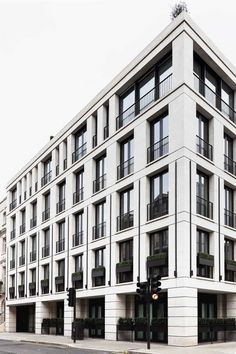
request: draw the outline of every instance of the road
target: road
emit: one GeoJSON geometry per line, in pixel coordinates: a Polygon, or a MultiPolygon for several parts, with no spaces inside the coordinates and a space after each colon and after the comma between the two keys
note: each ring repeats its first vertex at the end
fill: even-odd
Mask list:
{"type": "Polygon", "coordinates": [[[13,340],[12,341],[8,340],[0,340],[0,354],[45,354],[81,354],[111,354],[111,352],[100,351],[96,350],[92,350],[68,348],[63,348],[58,346],[52,345],[38,344],[23,342],[17,342],[13,340]]]}

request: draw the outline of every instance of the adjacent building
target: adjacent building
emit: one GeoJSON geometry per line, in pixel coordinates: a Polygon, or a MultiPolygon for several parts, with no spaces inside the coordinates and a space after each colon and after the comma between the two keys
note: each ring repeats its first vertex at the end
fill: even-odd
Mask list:
{"type": "Polygon", "coordinates": [[[0,202],[0,331],[4,331],[5,329],[5,294],[6,272],[6,198],[0,202]]]}
{"type": "MultiPolygon", "coordinates": [[[[152,340],[186,346],[210,339],[208,334],[199,331],[200,320],[215,317],[232,318],[236,317],[236,129],[235,99],[236,70],[186,13],[182,13],[166,28],[22,169],[9,183],[7,189],[7,292],[6,325],[7,331],[47,332],[49,322],[57,334],[71,335],[72,309],[68,306],[66,289],[73,286],[77,289],[77,318],[89,318],[87,335],[114,340],[128,334],[117,330],[119,318],[139,318],[141,323],[146,314],[144,304],[136,297],[136,282],[145,280],[148,274],[160,274],[162,278],[162,293],[158,302],[153,302],[151,310],[152,323],[161,323],[161,329],[152,331],[152,340]]],[[[145,340],[145,334],[141,327],[135,331],[135,340],[145,340]]]]}

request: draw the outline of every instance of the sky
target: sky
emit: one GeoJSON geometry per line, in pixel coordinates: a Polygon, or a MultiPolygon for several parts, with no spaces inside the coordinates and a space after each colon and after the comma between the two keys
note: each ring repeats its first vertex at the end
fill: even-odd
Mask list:
{"type": "MultiPolygon", "coordinates": [[[[0,0],[0,200],[5,196],[5,189],[8,182],[49,140],[50,135],[55,135],[62,128],[115,76],[151,41],[170,23],[170,12],[177,0],[66,0],[42,1],[0,0]]],[[[186,0],[190,15],[234,65],[236,65],[236,48],[235,44],[236,30],[236,0],[186,0]]]]}

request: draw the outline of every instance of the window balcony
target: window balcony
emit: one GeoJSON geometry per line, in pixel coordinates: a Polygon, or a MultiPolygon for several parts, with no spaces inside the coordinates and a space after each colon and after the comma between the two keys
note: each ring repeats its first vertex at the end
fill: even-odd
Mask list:
{"type": "Polygon", "coordinates": [[[60,164],[56,165],[56,176],[60,175],[59,174],[59,165],[60,164]]]}
{"type": "Polygon", "coordinates": [[[42,248],[42,258],[48,257],[50,253],[50,247],[51,246],[47,245],[43,247],[42,248]]]}
{"type": "Polygon", "coordinates": [[[15,288],[16,287],[13,286],[9,287],[9,295],[10,299],[14,299],[15,297],[15,288]]]}
{"type": "Polygon", "coordinates": [[[23,284],[19,285],[18,286],[19,297],[24,297],[25,295],[25,285],[23,284]]]}
{"type": "Polygon", "coordinates": [[[61,240],[56,242],[56,253],[57,253],[61,252],[65,250],[65,239],[61,240]]]}
{"type": "Polygon", "coordinates": [[[37,254],[36,250],[32,250],[30,253],[30,262],[32,262],[36,261],[36,258],[37,254]]]}
{"type": "Polygon", "coordinates": [[[97,135],[95,134],[92,138],[92,148],[95,148],[97,145],[97,135]]]}
{"type": "Polygon", "coordinates": [[[24,233],[25,233],[25,224],[24,222],[21,226],[20,224],[20,235],[24,233]]]}
{"type": "Polygon", "coordinates": [[[19,259],[19,266],[21,266],[25,265],[25,256],[20,256],[19,259]]]}
{"type": "Polygon", "coordinates": [[[56,292],[64,291],[65,289],[65,279],[64,275],[60,275],[56,277],[55,278],[56,292]]]}
{"type": "Polygon", "coordinates": [[[116,128],[117,130],[130,122],[140,113],[145,110],[154,102],[167,94],[171,91],[172,87],[172,74],[171,74],[167,77],[161,82],[127,109],[120,114],[116,119],[116,128]]]}
{"type": "Polygon", "coordinates": [[[83,157],[87,152],[87,143],[84,143],[82,146],[75,150],[72,154],[72,163],[76,162],[77,161],[83,157]]]}
{"type": "Polygon", "coordinates": [[[236,228],[236,214],[229,210],[225,209],[224,210],[224,219],[225,225],[229,226],[233,228],[236,228]]]}
{"type": "Polygon", "coordinates": [[[203,96],[214,106],[218,109],[232,121],[235,122],[236,120],[236,113],[232,107],[231,107],[203,81],[194,73],[194,87],[196,91],[197,91],[203,96]]]}
{"type": "Polygon", "coordinates": [[[169,150],[169,137],[167,136],[149,147],[147,150],[147,162],[149,163],[156,160],[165,155],[168,154],[169,150]]]}
{"type": "Polygon", "coordinates": [[[134,211],[130,211],[126,213],[117,217],[117,231],[120,231],[128,228],[133,227],[134,221],[134,211]]]}
{"type": "Polygon", "coordinates": [[[30,220],[30,227],[31,229],[35,227],[36,227],[37,223],[37,216],[36,216],[31,219],[30,220]]]}
{"type": "Polygon", "coordinates": [[[147,205],[147,221],[152,220],[168,214],[168,194],[158,196],[156,200],[151,203],[147,205]]]}
{"type": "Polygon", "coordinates": [[[168,252],[159,252],[159,253],[151,255],[147,257],[147,266],[148,268],[157,267],[168,267],[168,252]]]}
{"type": "Polygon", "coordinates": [[[84,199],[84,187],[81,188],[77,191],[73,193],[73,204],[76,204],[80,202],[84,199]]]}
{"type": "Polygon", "coordinates": [[[214,256],[207,253],[198,253],[197,258],[197,265],[200,266],[205,266],[214,267],[214,256]]]}
{"type": "Polygon", "coordinates": [[[235,176],[236,176],[236,162],[234,161],[226,155],[224,155],[224,169],[235,176]]]}
{"type": "Polygon", "coordinates": [[[49,183],[51,180],[52,175],[52,171],[50,171],[44,175],[41,179],[41,187],[42,187],[49,183]]]}
{"type": "Polygon", "coordinates": [[[15,267],[15,259],[11,259],[13,260],[10,260],[10,269],[14,269],[15,267]]]}
{"type": "Polygon", "coordinates": [[[16,230],[14,228],[10,233],[10,240],[16,239],[15,238],[16,234],[16,230]]]}
{"type": "Polygon", "coordinates": [[[103,136],[104,134],[104,140],[106,140],[109,136],[109,126],[108,125],[104,127],[103,136]]]}
{"type": "Polygon", "coordinates": [[[213,219],[213,203],[205,199],[198,196],[196,198],[197,202],[196,207],[197,214],[201,215],[208,218],[213,219]]]}
{"type": "Polygon", "coordinates": [[[16,208],[17,204],[17,200],[16,199],[12,201],[9,206],[9,210],[11,211],[16,208]]]}
{"type": "Polygon", "coordinates": [[[229,259],[225,259],[225,270],[227,271],[236,272],[236,261],[234,260],[229,259]]]}
{"type": "Polygon", "coordinates": [[[92,278],[93,286],[101,286],[105,285],[105,275],[106,271],[104,266],[98,266],[92,269],[92,278]]]}
{"type": "Polygon", "coordinates": [[[93,226],[93,240],[99,239],[100,238],[106,236],[106,222],[103,222],[97,225],[93,226]]]}
{"type": "Polygon", "coordinates": [[[99,192],[100,191],[106,187],[106,174],[105,174],[101,176],[100,177],[93,181],[93,193],[99,192]]]}
{"type": "Polygon", "coordinates": [[[117,168],[117,180],[118,180],[129,175],[134,172],[134,159],[133,157],[129,159],[120,164],[117,168]]]}
{"type": "Polygon", "coordinates": [[[79,289],[83,288],[83,270],[79,270],[81,271],[78,271],[74,273],[72,273],[72,278],[71,276],[73,287],[75,287],[75,289],[79,289]]]}
{"type": "Polygon", "coordinates": [[[48,294],[49,292],[49,279],[42,279],[41,282],[41,286],[42,294],[48,294]]]}
{"type": "Polygon", "coordinates": [[[42,220],[43,222],[49,219],[50,217],[50,208],[45,209],[42,213],[42,220]]]}
{"type": "Polygon", "coordinates": [[[29,288],[30,296],[35,296],[36,294],[36,282],[30,282],[29,284],[29,288]]]}
{"type": "Polygon", "coordinates": [[[73,238],[72,247],[76,247],[83,244],[83,238],[84,232],[82,231],[80,232],[79,232],[75,234],[73,234],[73,238]]]}
{"type": "Polygon", "coordinates": [[[38,182],[35,182],[35,192],[39,191],[38,190],[38,182]]]}
{"type": "Polygon", "coordinates": [[[133,261],[131,258],[130,260],[120,261],[120,262],[116,264],[116,269],[117,283],[122,283],[129,282],[133,281],[133,261]]]}
{"type": "Polygon", "coordinates": [[[24,191],[24,200],[28,199],[27,198],[27,193],[28,192],[24,191]]]}
{"type": "Polygon", "coordinates": [[[63,199],[59,201],[56,205],[56,212],[57,214],[64,211],[65,209],[65,199],[63,199]]]}
{"type": "Polygon", "coordinates": [[[197,141],[196,143],[197,153],[198,153],[210,160],[213,161],[213,146],[198,136],[196,136],[197,141]]]}
{"type": "Polygon", "coordinates": [[[67,159],[66,157],[63,161],[63,170],[66,170],[67,168],[67,159]]]}

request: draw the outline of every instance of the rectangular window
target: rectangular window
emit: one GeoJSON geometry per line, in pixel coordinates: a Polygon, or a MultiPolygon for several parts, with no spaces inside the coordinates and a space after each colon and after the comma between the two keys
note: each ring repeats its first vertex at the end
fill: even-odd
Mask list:
{"type": "Polygon", "coordinates": [[[168,214],[168,203],[169,187],[169,183],[168,181],[169,177],[168,171],[165,171],[151,178],[150,183],[150,203],[148,206],[148,220],[151,220],[167,214],[168,214]]]}
{"type": "Polygon", "coordinates": [[[95,251],[95,268],[102,267],[103,267],[105,263],[104,256],[104,248],[96,250],[95,251]]]}
{"type": "Polygon", "coordinates": [[[82,254],[80,255],[75,256],[75,272],[79,272],[83,271],[83,256],[82,254]]]}
{"type": "Polygon", "coordinates": [[[117,173],[117,178],[119,179],[124,177],[128,175],[134,171],[134,154],[133,137],[131,137],[121,143],[120,146],[120,165],[118,166],[117,173]]]}
{"type": "Polygon", "coordinates": [[[196,195],[197,203],[197,214],[213,219],[213,205],[209,200],[209,177],[203,173],[199,171],[198,170],[196,177],[196,187],[197,197],[196,195]]]}
{"type": "Polygon", "coordinates": [[[165,277],[163,276],[168,276],[168,229],[164,229],[166,230],[160,230],[151,234],[150,237],[150,255],[147,259],[147,266],[149,270],[150,276],[159,275],[165,277]]]}
{"type": "Polygon", "coordinates": [[[86,125],[78,131],[74,136],[74,143],[75,149],[72,155],[72,163],[73,163],[81,158],[86,154],[87,150],[87,134],[86,125]]]}
{"type": "Polygon", "coordinates": [[[120,262],[126,261],[128,260],[132,260],[133,258],[133,240],[130,240],[122,242],[119,244],[120,254],[120,262]]]}
{"type": "Polygon", "coordinates": [[[197,229],[197,252],[198,256],[197,261],[197,275],[203,277],[211,278],[213,277],[214,257],[209,254],[210,248],[210,237],[208,232],[197,229]]]}
{"type": "Polygon", "coordinates": [[[140,81],[138,85],[139,89],[139,110],[142,111],[143,109],[148,107],[155,99],[155,89],[154,91],[155,85],[155,80],[154,71],[153,71],[147,75],[140,81]]]}

